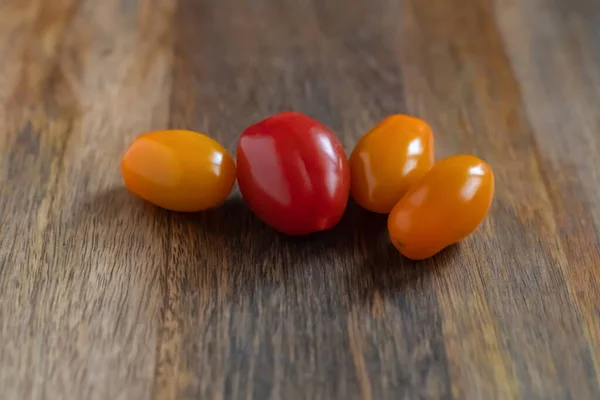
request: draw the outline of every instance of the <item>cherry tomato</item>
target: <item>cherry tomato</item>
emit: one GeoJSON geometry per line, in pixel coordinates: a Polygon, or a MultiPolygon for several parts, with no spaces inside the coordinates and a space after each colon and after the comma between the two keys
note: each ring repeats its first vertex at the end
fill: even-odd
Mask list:
{"type": "Polygon", "coordinates": [[[327,127],[303,114],[292,112],[284,112],[273,116],[247,128],[240,137],[237,149],[238,182],[241,193],[248,205],[260,219],[282,233],[290,235],[302,235],[331,228],[339,222],[345,210],[349,196],[350,172],[347,159],[340,141],[327,127]]]}
{"type": "Polygon", "coordinates": [[[405,115],[394,115],[386,118],[369,131],[359,140],[350,157],[351,175],[351,193],[356,202],[364,208],[377,213],[389,213],[397,202],[401,199],[410,185],[421,177],[430,169],[434,162],[434,141],[431,129],[423,120],[405,115]]]}
{"type": "Polygon", "coordinates": [[[459,241],[472,233],[480,224],[489,210],[494,192],[494,178],[491,168],[479,158],[468,155],[457,155],[440,160],[417,182],[411,186],[405,195],[392,210],[388,218],[388,231],[393,244],[404,256],[414,260],[421,260],[432,256],[446,247],[459,241]]]}
{"type": "Polygon", "coordinates": [[[220,205],[229,196],[236,178],[235,165],[233,159],[219,143],[209,137],[199,133],[183,130],[166,130],[143,134],[134,140],[122,159],[121,169],[126,187],[134,194],[156,205],[173,211],[190,212],[200,211],[220,205]]]}

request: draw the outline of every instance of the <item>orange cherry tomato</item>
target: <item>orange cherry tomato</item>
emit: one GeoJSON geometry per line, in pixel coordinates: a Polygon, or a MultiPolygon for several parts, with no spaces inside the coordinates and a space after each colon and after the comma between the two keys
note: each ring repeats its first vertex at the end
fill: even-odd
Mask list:
{"type": "Polygon", "coordinates": [[[457,155],[440,160],[418,182],[411,186],[405,195],[393,209],[388,218],[388,232],[394,246],[405,256],[414,260],[421,260],[432,256],[469,235],[478,227],[487,213],[491,204],[494,192],[494,178],[491,168],[479,158],[468,155],[457,155]]]}
{"type": "Polygon", "coordinates": [[[389,213],[406,192],[410,184],[414,182],[426,173],[434,163],[434,141],[431,129],[423,120],[405,115],[393,115],[384,119],[361,138],[355,147],[350,157],[351,177],[351,195],[359,205],[368,210],[379,213],[389,213]]]}
{"type": "Polygon", "coordinates": [[[121,169],[126,187],[135,195],[165,209],[183,212],[196,212],[217,206],[226,200],[232,190],[236,177],[235,163],[225,148],[208,136],[195,132],[183,130],[166,130],[143,134],[134,140],[122,159],[121,169]]]}

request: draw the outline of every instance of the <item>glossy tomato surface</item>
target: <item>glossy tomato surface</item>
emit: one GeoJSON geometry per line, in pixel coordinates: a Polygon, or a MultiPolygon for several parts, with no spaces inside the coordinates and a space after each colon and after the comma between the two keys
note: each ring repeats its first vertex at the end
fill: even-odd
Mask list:
{"type": "Polygon", "coordinates": [[[239,139],[237,152],[238,183],[242,195],[248,205],[260,219],[280,232],[290,235],[302,235],[331,228],[339,222],[345,210],[349,196],[350,176],[349,165],[341,142],[327,127],[303,114],[292,112],[282,112],[247,128],[239,139]]]}
{"type": "Polygon", "coordinates": [[[428,124],[420,119],[405,115],[393,115],[386,118],[369,131],[359,140],[350,157],[351,175],[351,194],[358,204],[368,210],[379,213],[389,213],[406,192],[410,184],[422,177],[432,166],[434,162],[434,141],[432,131],[428,124]]]}
{"type": "Polygon", "coordinates": [[[472,233],[481,223],[489,210],[494,192],[494,177],[491,168],[479,158],[468,155],[456,155],[439,161],[416,183],[410,187],[405,195],[392,210],[388,218],[388,231],[393,245],[405,256],[414,260],[421,260],[432,256],[446,247],[456,243],[472,233]]]}
{"type": "Polygon", "coordinates": [[[227,199],[235,182],[236,174],[234,161],[225,148],[208,136],[195,132],[183,130],[166,130],[143,134],[136,138],[122,158],[121,171],[126,187],[134,194],[160,207],[174,211],[189,212],[200,211],[217,206],[227,199]]]}

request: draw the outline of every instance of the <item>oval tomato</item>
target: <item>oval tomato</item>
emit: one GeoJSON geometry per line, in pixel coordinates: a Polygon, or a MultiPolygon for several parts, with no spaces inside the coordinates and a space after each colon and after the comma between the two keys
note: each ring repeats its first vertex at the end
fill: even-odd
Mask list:
{"type": "Polygon", "coordinates": [[[339,222],[345,210],[349,195],[350,173],[347,159],[340,141],[330,130],[320,123],[302,114],[294,112],[284,112],[273,116],[247,128],[240,137],[237,149],[238,182],[241,193],[247,204],[260,219],[280,232],[290,235],[302,235],[331,228],[339,222]]]}
{"type": "Polygon", "coordinates": [[[388,218],[388,232],[394,246],[405,256],[414,260],[421,260],[432,256],[446,247],[459,241],[472,233],[480,224],[489,210],[494,192],[494,178],[491,168],[479,158],[468,155],[457,155],[440,160],[418,182],[411,186],[405,195],[392,210],[388,218]]]}
{"type": "Polygon", "coordinates": [[[156,205],[173,211],[190,212],[200,211],[217,206],[226,200],[232,190],[236,176],[235,164],[228,152],[217,142],[209,137],[199,133],[183,130],[164,130],[141,135],[135,139],[123,157],[121,164],[121,171],[126,187],[134,194],[156,205]]]}
{"type": "Polygon", "coordinates": [[[351,177],[351,193],[356,202],[367,210],[379,213],[389,213],[397,202],[402,198],[411,183],[423,176],[431,167],[434,162],[434,141],[431,129],[423,120],[405,115],[394,115],[386,118],[364,135],[356,145],[350,157],[351,177]]]}

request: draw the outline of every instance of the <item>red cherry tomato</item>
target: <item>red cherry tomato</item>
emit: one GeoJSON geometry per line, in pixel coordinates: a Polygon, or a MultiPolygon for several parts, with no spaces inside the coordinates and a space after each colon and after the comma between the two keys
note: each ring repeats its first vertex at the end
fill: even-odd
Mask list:
{"type": "Polygon", "coordinates": [[[237,167],[239,188],[247,204],[260,219],[282,233],[290,235],[302,235],[331,228],[339,222],[345,210],[349,196],[350,176],[349,164],[341,143],[337,137],[324,125],[302,114],[294,112],[284,112],[273,116],[247,128],[240,137],[237,149],[237,167]]]}

